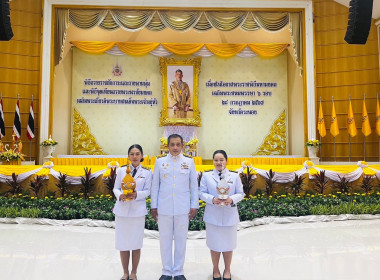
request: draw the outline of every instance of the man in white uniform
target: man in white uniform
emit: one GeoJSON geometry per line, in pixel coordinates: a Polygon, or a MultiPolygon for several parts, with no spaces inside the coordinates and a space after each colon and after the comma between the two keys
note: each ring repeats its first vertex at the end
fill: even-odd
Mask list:
{"type": "Polygon", "coordinates": [[[174,280],[186,280],[183,267],[185,258],[187,233],[188,229],[189,219],[193,219],[199,207],[197,174],[195,168],[194,162],[192,158],[181,154],[184,143],[182,137],[177,134],[173,134],[168,137],[168,142],[169,154],[156,159],[151,190],[151,209],[153,218],[158,222],[160,239],[160,249],[163,268],[162,275],[159,280],[171,280],[174,275],[174,280]],[[174,240],[174,262],[173,259],[173,238],[174,240]]]}

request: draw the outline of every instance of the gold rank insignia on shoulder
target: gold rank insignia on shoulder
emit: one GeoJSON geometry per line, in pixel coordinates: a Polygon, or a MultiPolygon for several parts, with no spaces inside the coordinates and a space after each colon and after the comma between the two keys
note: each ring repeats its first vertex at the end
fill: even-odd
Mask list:
{"type": "Polygon", "coordinates": [[[156,158],[161,158],[167,156],[167,154],[163,154],[156,156],[156,158]]]}
{"type": "Polygon", "coordinates": [[[151,170],[151,168],[147,166],[141,166],[142,168],[147,170],[151,170]]]}
{"type": "Polygon", "coordinates": [[[202,172],[210,172],[214,170],[212,169],[208,169],[210,170],[205,170],[202,172]]]}
{"type": "Polygon", "coordinates": [[[238,173],[238,171],[235,171],[229,170],[229,172],[238,173]]]}
{"type": "Polygon", "coordinates": [[[183,156],[190,158],[191,158],[193,157],[187,154],[183,153],[183,156]]]}

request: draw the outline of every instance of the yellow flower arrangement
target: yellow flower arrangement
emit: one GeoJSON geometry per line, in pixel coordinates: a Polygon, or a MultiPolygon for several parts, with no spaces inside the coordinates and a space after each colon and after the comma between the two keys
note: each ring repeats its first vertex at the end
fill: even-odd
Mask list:
{"type": "Polygon", "coordinates": [[[186,143],[186,145],[191,146],[192,146],[196,145],[199,141],[195,136],[194,138],[190,140],[190,141],[186,143]]]}
{"type": "Polygon", "coordinates": [[[163,137],[159,139],[161,140],[160,141],[163,146],[167,146],[168,145],[167,138],[163,137]]]}
{"type": "Polygon", "coordinates": [[[0,159],[4,161],[8,161],[9,162],[13,160],[23,159],[21,154],[15,152],[11,150],[7,150],[9,151],[5,151],[1,153],[0,154],[0,159]]]}
{"type": "Polygon", "coordinates": [[[319,140],[313,139],[308,140],[305,144],[305,146],[309,146],[308,147],[310,146],[317,147],[321,146],[321,144],[319,140]]]}
{"type": "Polygon", "coordinates": [[[40,145],[43,146],[54,146],[58,144],[58,142],[52,139],[51,136],[47,139],[46,138],[43,142],[42,141],[40,145]]]}

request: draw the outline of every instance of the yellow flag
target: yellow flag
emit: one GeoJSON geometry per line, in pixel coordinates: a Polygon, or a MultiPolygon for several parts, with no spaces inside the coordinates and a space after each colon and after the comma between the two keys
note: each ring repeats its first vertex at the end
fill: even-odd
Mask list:
{"type": "Polygon", "coordinates": [[[331,122],[330,128],[330,132],[335,138],[339,133],[339,128],[336,114],[334,102],[333,101],[332,111],[331,122]]]}
{"type": "Polygon", "coordinates": [[[380,135],[380,111],[379,100],[377,100],[376,116],[376,132],[379,137],[380,135]]]}
{"type": "Polygon", "coordinates": [[[324,120],[323,110],[322,109],[322,105],[320,101],[319,113],[318,118],[318,130],[321,137],[324,137],[326,134],[326,128],[324,120]]]}
{"type": "Polygon", "coordinates": [[[351,99],[349,102],[349,106],[347,120],[347,124],[348,134],[352,137],[356,136],[357,134],[357,130],[355,121],[352,107],[351,103],[351,99]]]}
{"type": "Polygon", "coordinates": [[[362,120],[362,133],[366,136],[370,135],[372,131],[371,130],[370,124],[366,107],[365,102],[365,100],[363,100],[362,120]]]}

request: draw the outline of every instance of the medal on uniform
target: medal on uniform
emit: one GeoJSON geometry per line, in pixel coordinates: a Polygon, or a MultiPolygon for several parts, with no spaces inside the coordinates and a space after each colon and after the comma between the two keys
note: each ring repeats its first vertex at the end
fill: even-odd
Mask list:
{"type": "MultiPolygon", "coordinates": [[[[121,184],[121,188],[123,192],[123,194],[128,194],[133,193],[136,187],[136,183],[134,179],[130,173],[131,173],[130,166],[131,165],[127,164],[127,168],[125,177],[123,179],[121,184]]],[[[129,201],[131,199],[125,199],[129,201]]]]}

